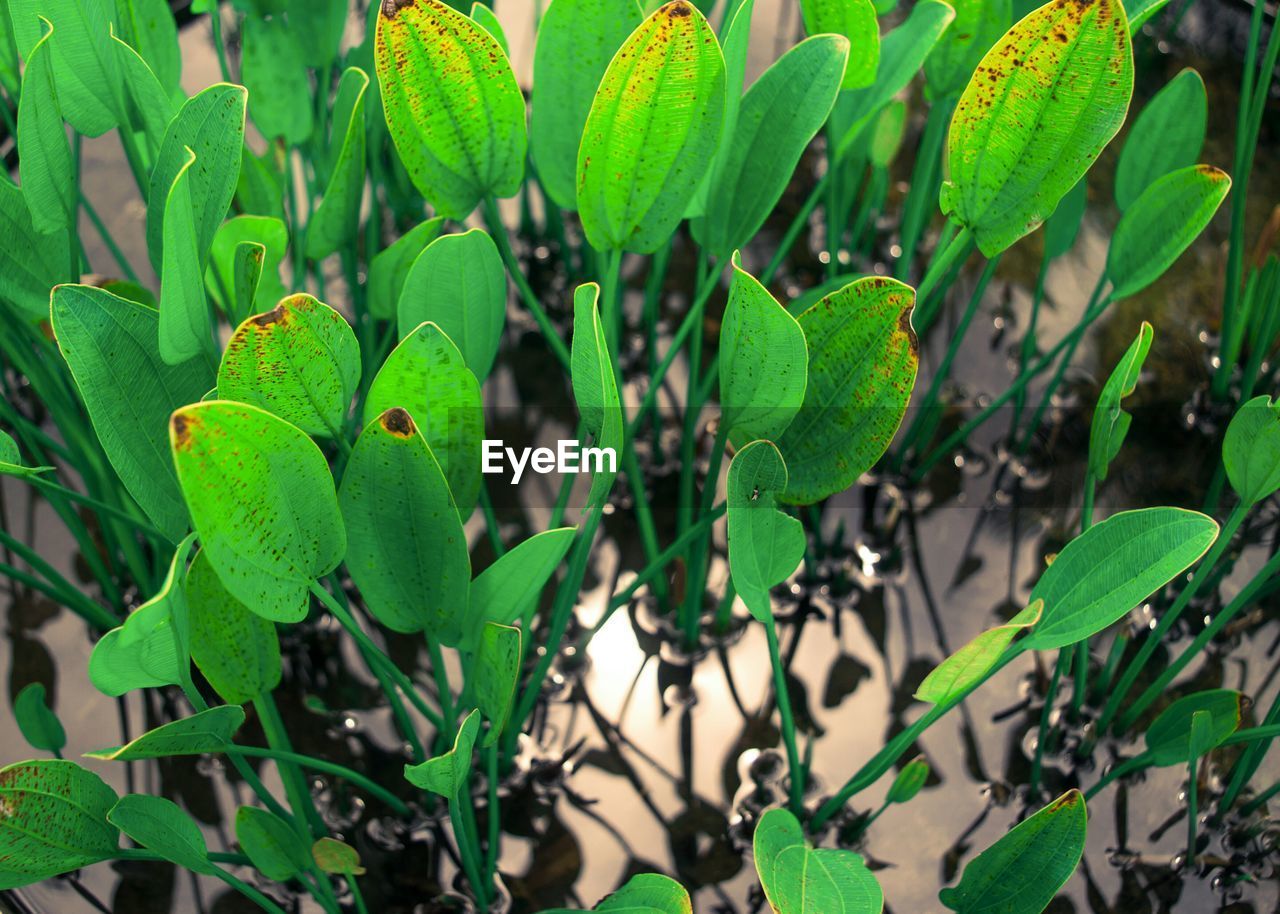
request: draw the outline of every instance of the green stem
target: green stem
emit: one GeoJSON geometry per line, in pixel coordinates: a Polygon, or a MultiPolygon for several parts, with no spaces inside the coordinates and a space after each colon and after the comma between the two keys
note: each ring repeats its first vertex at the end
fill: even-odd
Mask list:
{"type": "Polygon", "coordinates": [[[1149,767],[1151,763],[1150,757],[1145,753],[1136,757],[1129,759],[1114,766],[1091,788],[1084,794],[1086,801],[1092,800],[1096,795],[1116,780],[1149,767]]]}
{"type": "Polygon", "coordinates": [[[786,749],[790,774],[789,783],[789,807],[798,818],[802,813],[805,788],[805,769],[801,763],[797,745],[795,725],[776,628],[775,621],[771,617],[765,624],[774,683],[775,698],[780,718],[782,738],[786,749]]]}
{"type": "Polygon", "coordinates": [[[158,544],[172,546],[170,538],[148,522],[131,513],[96,499],[42,476],[34,475],[25,479],[33,486],[47,492],[56,492],[62,497],[122,521],[150,538],[158,544]]]}
{"type": "MultiPolygon", "coordinates": [[[[692,649],[697,644],[700,627],[700,620],[706,588],[711,544],[711,527],[707,527],[704,534],[695,539],[687,560],[688,573],[683,625],[686,647],[692,649]]],[[[723,414],[717,431],[695,518],[701,518],[708,514],[714,502],[730,428],[723,420],[723,414]]]]}
{"type": "Polygon", "coordinates": [[[219,867],[213,867],[213,874],[232,888],[252,901],[264,910],[273,914],[286,914],[286,912],[260,891],[219,867]]]}
{"type": "Polygon", "coordinates": [[[316,808],[307,783],[297,764],[286,729],[270,692],[264,691],[253,702],[269,746],[272,751],[291,807],[295,816],[307,821],[312,842],[327,834],[327,830],[316,808]]]}
{"type": "Polygon", "coordinates": [[[1045,700],[1038,725],[1037,738],[1030,779],[1030,790],[1033,795],[1039,791],[1044,755],[1050,730],[1050,721],[1061,679],[1071,665],[1072,655],[1070,648],[1064,648],[1059,651],[1045,696],[1045,700]]]}
{"type": "Polygon", "coordinates": [[[1196,856],[1197,836],[1198,800],[1198,766],[1199,759],[1192,757],[1188,763],[1188,785],[1187,798],[1188,802],[1187,813],[1188,822],[1187,867],[1193,866],[1196,856]]]}
{"type": "Polygon", "coordinates": [[[501,814],[498,790],[499,782],[499,748],[496,741],[484,750],[486,769],[488,803],[487,818],[488,843],[485,859],[485,885],[492,885],[495,879],[501,843],[501,814]]]}
{"type": "Polygon", "coordinates": [[[222,80],[229,83],[233,81],[222,38],[222,28],[220,8],[220,0],[213,0],[210,11],[210,20],[212,36],[222,80]]]}
{"type": "Polygon", "coordinates": [[[412,810],[394,794],[364,775],[350,768],[318,758],[279,748],[267,748],[237,745],[228,749],[229,754],[243,756],[264,758],[294,766],[332,775],[343,779],[376,797],[399,815],[408,815],[412,810]]]}
{"type": "Polygon", "coordinates": [[[482,912],[488,909],[488,891],[481,877],[481,868],[461,814],[461,806],[468,800],[460,796],[449,801],[448,806],[456,844],[458,848],[464,872],[482,912]]]}
{"type": "Polygon", "coordinates": [[[99,236],[117,264],[125,278],[134,283],[139,283],[138,276],[114,238],[112,234],[95,209],[88,198],[81,191],[80,196],[80,203],[94,226],[99,236]]]}
{"type": "Polygon", "coordinates": [[[104,631],[114,627],[119,624],[120,619],[105,608],[88,598],[32,549],[0,528],[0,543],[23,559],[32,569],[42,575],[52,588],[59,592],[58,601],[96,627],[104,631]]]}
{"type": "Polygon", "coordinates": [[[1280,782],[1277,782],[1241,807],[1240,813],[1244,817],[1248,817],[1260,809],[1278,794],[1280,794],[1280,782]]]}
{"type": "MultiPolygon", "coordinates": [[[[946,245],[935,251],[929,267],[916,292],[916,302],[923,307],[937,287],[939,282],[962,257],[967,258],[973,245],[973,236],[969,229],[961,227],[946,245]]],[[[921,331],[928,328],[921,326],[921,331]]]]}

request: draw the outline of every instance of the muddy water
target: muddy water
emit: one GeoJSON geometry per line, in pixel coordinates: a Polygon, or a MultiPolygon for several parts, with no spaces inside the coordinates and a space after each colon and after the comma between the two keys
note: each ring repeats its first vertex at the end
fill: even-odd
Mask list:
{"type": "MultiPolygon", "coordinates": [[[[1082,351],[1051,423],[1025,463],[1004,461],[1003,421],[992,422],[957,465],[943,465],[922,489],[906,493],[878,478],[834,500],[824,518],[825,555],[778,597],[784,655],[790,658],[793,704],[812,751],[814,800],[833,790],[922,709],[909,698],[925,673],[945,655],[1022,604],[1045,560],[1076,524],[1089,410],[1098,382],[1145,318],[1158,328],[1127,448],[1100,497],[1100,511],[1162,503],[1198,506],[1216,455],[1192,401],[1208,376],[1225,226],[1222,219],[1163,281],[1103,320],[1082,351]]],[[[581,656],[564,657],[537,727],[503,793],[504,851],[500,867],[514,913],[562,905],[588,907],[635,871],[667,871],[691,888],[698,912],[749,912],[762,908],[747,848],[754,814],[780,794],[783,765],[773,715],[764,633],[737,617],[732,635],[708,639],[693,657],[671,647],[669,624],[642,601],[613,616],[581,656]]],[[[1094,784],[1101,768],[1074,766],[1065,752],[1049,752],[1043,795],[1030,798],[1025,787],[1048,672],[1030,661],[1004,671],[919,741],[936,775],[911,805],[888,810],[854,845],[873,863],[892,912],[938,912],[937,890],[1027,811],[1071,786],[1094,784]]],[[[1051,912],[1270,912],[1280,910],[1275,829],[1247,842],[1215,832],[1207,855],[1223,862],[1198,876],[1174,868],[1185,843],[1184,772],[1169,768],[1093,800],[1085,861],[1051,912]]],[[[400,750],[374,686],[344,639],[322,623],[283,632],[288,675],[279,699],[298,749],[360,766],[399,790],[400,750]]],[[[14,594],[6,617],[10,650],[0,652],[11,695],[31,680],[46,682],[70,736],[68,756],[115,743],[186,709],[136,694],[120,705],[91,689],[84,671],[91,645],[78,619],[28,595],[14,594]]],[[[428,806],[410,826],[387,820],[323,779],[315,784],[332,828],[359,846],[371,871],[363,883],[372,911],[423,913],[459,907],[439,809],[428,806]]],[[[134,914],[247,910],[239,898],[162,864],[104,865],[18,893],[6,903],[16,910],[134,914]]],[[[1026,318],[1039,254],[1034,240],[1007,255],[956,364],[949,397],[966,410],[1004,387],[1026,318]]],[[[1212,93],[1208,162],[1229,164],[1241,10],[1206,0],[1188,14],[1181,38],[1146,54],[1139,92],[1150,92],[1187,64],[1200,68],[1212,93]]],[[[210,761],[178,760],[169,764],[94,767],[118,789],[161,791],[178,799],[204,824],[211,848],[231,849],[234,806],[249,797],[210,761]]],[[[1269,600],[1231,644],[1192,667],[1182,688],[1240,688],[1265,709],[1278,691],[1276,604],[1269,600]]],[[[1051,272],[1040,338],[1048,346],[1073,324],[1101,269],[1113,220],[1105,178],[1092,186],[1090,215],[1075,250],[1051,272]]],[[[85,186],[134,264],[146,264],[141,208],[112,139],[85,144],[85,186]]],[[[642,560],[631,522],[622,511],[610,516],[578,612],[587,627],[642,560]]],[[[521,424],[530,435],[564,397],[539,385],[536,355],[519,346],[490,382],[486,400],[525,408],[521,424]]],[[[78,562],[47,508],[5,485],[5,523],[71,576],[78,562]]],[[[757,1],[753,67],[757,72],[793,38],[797,23],[792,3],[757,1]]],[[[1250,546],[1205,612],[1229,598],[1266,557],[1276,513],[1266,509],[1247,536],[1250,546]]],[[[502,504],[511,540],[545,522],[550,493],[532,485],[502,504]]],[[[186,89],[192,92],[218,79],[202,25],[183,32],[186,89]]],[[[1254,175],[1253,223],[1280,197],[1274,123],[1254,175]]],[[[805,289],[822,275],[816,252],[801,249],[779,287],[805,289]]],[[[28,755],[10,719],[0,715],[1,762],[28,755]]],[[[499,0],[498,11],[513,38],[526,32],[526,4],[499,0]]],[[[413,642],[396,640],[389,647],[408,669],[424,662],[413,642]]],[[[940,332],[927,342],[920,389],[947,342],[940,332]]],[[[879,807],[888,779],[855,798],[858,812],[879,807]]],[[[710,589],[717,598],[725,579],[722,529],[710,589]]],[[[1265,786],[1280,776],[1280,753],[1273,751],[1256,782],[1265,786]]],[[[1095,755],[1099,767],[1132,746],[1103,744],[1095,755]]],[[[977,276],[965,275],[950,302],[961,307],[977,276]]],[[[108,273],[107,251],[90,246],[91,262],[108,273]]],[[[515,61],[527,80],[529,55],[516,42],[515,61]]],[[[768,236],[748,258],[772,252],[768,236]]]]}

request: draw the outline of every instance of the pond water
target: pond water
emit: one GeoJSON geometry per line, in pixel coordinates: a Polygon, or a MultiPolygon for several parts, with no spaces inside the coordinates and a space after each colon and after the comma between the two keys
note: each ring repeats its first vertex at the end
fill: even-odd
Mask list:
{"type": "MultiPolygon", "coordinates": [[[[782,646],[801,730],[811,742],[814,801],[831,791],[922,710],[910,697],[925,674],[952,650],[1021,607],[1044,562],[1076,524],[1089,419],[1098,384],[1145,318],[1156,325],[1156,344],[1133,406],[1134,430],[1100,497],[1099,513],[1153,504],[1200,505],[1217,456],[1208,433],[1217,419],[1195,406],[1209,375],[1226,223],[1221,218],[1163,281],[1105,317],[1081,351],[1046,429],[1025,461],[1008,460],[1002,419],[990,423],[960,460],[942,465],[919,490],[903,491],[890,479],[870,479],[834,500],[824,515],[825,550],[779,597],[782,646]]],[[[562,657],[536,727],[502,793],[504,906],[516,914],[562,905],[589,907],[636,871],[669,872],[691,889],[696,911],[741,914],[764,909],[748,851],[752,824],[761,807],[779,798],[784,765],[772,714],[771,681],[763,631],[739,617],[729,637],[707,639],[693,657],[674,648],[669,624],[643,599],[613,615],[584,652],[562,657]]],[[[1066,745],[1048,753],[1042,793],[1030,797],[1025,787],[1049,669],[1030,659],[1010,666],[920,740],[935,775],[914,802],[885,812],[855,845],[876,867],[891,912],[940,912],[937,894],[972,857],[1027,813],[1070,787],[1093,785],[1107,760],[1134,747],[1104,742],[1091,765],[1076,766],[1066,745]]],[[[1259,914],[1280,911],[1276,823],[1249,840],[1214,830],[1201,875],[1178,871],[1185,844],[1185,770],[1164,768],[1094,799],[1084,863],[1049,911],[1259,914]]],[[[318,621],[282,630],[287,677],[277,696],[298,750],[359,767],[407,797],[402,754],[374,683],[337,627],[318,621]]],[[[30,594],[9,591],[6,650],[0,659],[12,695],[30,681],[44,681],[69,734],[68,756],[117,743],[184,710],[173,696],[133,695],[118,704],[91,689],[85,671],[91,644],[79,619],[30,594]]],[[[411,825],[381,818],[338,784],[315,782],[330,827],[360,848],[370,874],[361,882],[372,911],[393,914],[464,910],[441,808],[428,806],[411,825]]],[[[162,864],[103,865],[9,895],[0,905],[17,911],[138,913],[249,911],[240,896],[162,864]]],[[[1168,43],[1145,42],[1136,105],[1185,65],[1200,68],[1210,91],[1210,131],[1203,161],[1229,165],[1244,8],[1218,0],[1200,0],[1168,43]]],[[[948,423],[1008,384],[1028,311],[1040,250],[1034,240],[1011,250],[989,288],[954,369],[948,423]]],[[[234,806],[249,795],[211,760],[177,759],[156,765],[92,766],[119,790],[143,789],[177,798],[205,827],[212,848],[231,849],[234,806]]],[[[1273,597],[1239,626],[1233,639],[1192,667],[1177,692],[1219,686],[1241,689],[1265,709],[1276,696],[1280,627],[1273,597]]],[[[1090,186],[1091,207],[1079,242],[1052,270],[1039,338],[1051,344],[1073,325],[1103,265],[1114,216],[1105,177],[1090,186]]],[[[540,381],[543,352],[517,333],[486,394],[519,438],[554,438],[566,417],[564,392],[540,381]]],[[[146,264],[141,205],[110,138],[85,144],[85,189],[135,264],[146,264]]],[[[644,561],[624,499],[609,517],[579,609],[580,625],[594,625],[608,599],[644,561]]],[[[5,525],[71,575],[80,563],[48,508],[5,481],[5,525]]],[[[1235,570],[1195,616],[1229,598],[1269,554],[1278,516],[1271,508],[1258,513],[1235,570]]],[[[757,0],[755,72],[798,35],[793,3],[757,0]]],[[[1274,117],[1266,128],[1254,177],[1252,223],[1261,223],[1280,194],[1280,138],[1274,117]]],[[[544,523],[552,500],[538,482],[499,502],[510,542],[544,523]]],[[[184,84],[192,92],[219,79],[203,22],[183,30],[184,84]]],[[[790,294],[823,281],[819,252],[800,244],[775,288],[790,294]]],[[[0,762],[22,759],[28,752],[8,715],[0,715],[0,762]]],[[[414,641],[396,638],[387,646],[404,668],[422,670],[427,658],[414,641]]],[[[527,32],[525,3],[498,1],[497,10],[512,36],[527,32]]],[[[796,207],[821,164],[807,157],[782,209],[796,207]]],[[[925,340],[921,392],[946,345],[945,331],[925,340]]],[[[888,777],[855,799],[853,810],[877,809],[888,787],[888,777]]],[[[720,528],[709,596],[718,600],[726,576],[720,528]]],[[[1269,785],[1280,775],[1280,752],[1273,751],[1254,783],[1269,785]]],[[[568,299],[548,280],[543,297],[564,321],[568,299]]],[[[965,274],[948,301],[957,310],[978,279],[965,274]]],[[[767,259],[775,240],[766,230],[747,260],[767,259]]],[[[492,558],[473,520],[476,567],[492,558]]],[[[92,264],[111,263],[86,226],[92,264]]],[[[692,270],[672,270],[674,290],[693,285],[692,270]]],[[[513,57],[527,81],[529,55],[517,44],[513,57]]],[[[679,432],[672,426],[660,439],[674,455],[679,432]]],[[[905,154],[894,175],[905,183],[911,167],[905,154]]],[[[643,267],[631,265],[633,290],[645,280],[643,267]]],[[[1094,173],[1110,174],[1115,146],[1094,173]]],[[[685,305],[677,294],[668,332],[685,305]]]]}

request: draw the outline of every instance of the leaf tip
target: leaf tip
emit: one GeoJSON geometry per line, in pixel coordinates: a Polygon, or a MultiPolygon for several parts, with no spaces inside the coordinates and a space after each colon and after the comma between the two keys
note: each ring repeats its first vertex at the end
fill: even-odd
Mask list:
{"type": "Polygon", "coordinates": [[[410,438],[418,431],[411,416],[405,409],[398,407],[393,407],[384,412],[379,418],[379,424],[388,433],[399,438],[410,438]]]}

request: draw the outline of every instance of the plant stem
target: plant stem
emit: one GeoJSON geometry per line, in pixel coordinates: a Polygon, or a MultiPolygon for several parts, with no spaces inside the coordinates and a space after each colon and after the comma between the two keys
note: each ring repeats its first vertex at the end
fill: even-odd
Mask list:
{"type": "Polygon", "coordinates": [[[88,598],[32,549],[0,528],[0,543],[23,559],[32,569],[39,573],[58,594],[58,601],[98,629],[105,631],[119,624],[119,618],[97,603],[88,598]]]}
{"type": "Polygon", "coordinates": [[[482,912],[488,909],[488,891],[481,877],[481,868],[461,814],[461,805],[467,802],[467,798],[459,796],[449,801],[448,807],[456,844],[458,848],[464,872],[482,912]]]}
{"type": "Polygon", "coordinates": [[[312,842],[324,836],[327,830],[316,808],[305,778],[297,764],[297,755],[293,753],[286,729],[270,692],[264,691],[253,702],[269,746],[272,751],[291,807],[295,815],[307,822],[312,842]]]}
{"type": "Polygon", "coordinates": [[[1045,700],[1038,725],[1037,738],[1029,784],[1029,789],[1033,795],[1039,790],[1042,772],[1043,758],[1049,735],[1051,719],[1061,678],[1071,666],[1072,656],[1070,649],[1065,648],[1059,651],[1045,696],[1045,700]]]}
{"type": "Polygon", "coordinates": [[[222,80],[229,83],[233,81],[222,38],[222,30],[220,0],[212,0],[210,12],[210,20],[212,36],[222,80]]]}
{"type": "Polygon", "coordinates": [[[260,891],[219,867],[213,867],[213,874],[232,888],[252,901],[270,914],[286,914],[286,912],[260,891]]]}
{"type": "MultiPolygon", "coordinates": [[[[1242,790],[1253,777],[1270,747],[1270,739],[1262,739],[1249,745],[1236,762],[1229,783],[1218,804],[1218,813],[1223,813],[1231,809],[1242,790]]],[[[1280,693],[1278,693],[1263,721],[1263,728],[1273,726],[1280,721],[1280,693]]]]}
{"type": "Polygon", "coordinates": [[[501,811],[498,790],[499,774],[499,748],[496,741],[483,750],[486,767],[487,791],[488,802],[487,819],[488,845],[486,851],[484,872],[486,885],[492,885],[495,878],[501,843],[501,811]]]}
{"type": "Polygon", "coordinates": [[[1199,759],[1193,756],[1188,763],[1188,772],[1187,811],[1188,825],[1187,866],[1193,866],[1196,857],[1197,835],[1198,801],[1198,779],[1199,759]]]}
{"type": "MultiPolygon", "coordinates": [[[[691,649],[697,645],[700,626],[700,620],[706,588],[712,527],[707,526],[704,534],[694,540],[687,562],[688,571],[686,592],[683,610],[684,617],[682,627],[687,648],[691,649]]],[[[729,428],[722,420],[717,428],[708,468],[704,481],[696,518],[706,517],[715,500],[723,458],[728,442],[729,428]]]]}
{"type": "Polygon", "coordinates": [[[765,624],[771,665],[773,674],[775,697],[781,724],[781,734],[787,753],[790,776],[789,781],[789,808],[798,817],[802,814],[805,789],[805,769],[801,763],[796,740],[796,729],[785,676],[785,670],[781,656],[775,621],[771,617],[765,624]]]}
{"type": "Polygon", "coordinates": [[[1280,794],[1280,782],[1277,782],[1255,797],[1243,806],[1240,811],[1242,816],[1247,817],[1251,815],[1260,809],[1278,794],[1280,794]]]}
{"type": "Polygon", "coordinates": [[[270,759],[275,761],[340,777],[376,797],[399,815],[407,815],[411,812],[407,805],[395,795],[368,777],[350,768],[318,758],[283,749],[236,745],[228,749],[229,754],[270,759]]]}

